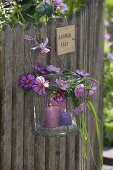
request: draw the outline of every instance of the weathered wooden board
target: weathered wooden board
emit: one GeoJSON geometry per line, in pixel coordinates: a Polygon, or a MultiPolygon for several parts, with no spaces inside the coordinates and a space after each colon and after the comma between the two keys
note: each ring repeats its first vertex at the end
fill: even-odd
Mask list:
{"type": "Polygon", "coordinates": [[[13,60],[13,35],[12,31],[9,27],[5,26],[4,27],[0,33],[0,147],[1,145],[0,152],[0,159],[1,157],[0,164],[0,169],[9,170],[11,169],[11,148],[12,148],[11,144],[12,136],[11,138],[12,130],[12,84],[13,78],[12,74],[13,60]]]}
{"type": "Polygon", "coordinates": [[[23,169],[23,136],[24,130],[23,132],[23,127],[24,105],[24,95],[23,91],[19,88],[18,87],[19,76],[24,72],[24,38],[23,40],[24,35],[24,31],[22,27],[18,24],[16,24],[13,30],[13,72],[12,76],[13,80],[13,86],[12,84],[13,89],[12,94],[13,94],[12,105],[12,165],[11,169],[13,170],[18,169],[23,169]]]}
{"type": "MultiPolygon", "coordinates": [[[[30,91],[29,93],[25,93],[24,96],[24,116],[23,114],[24,124],[23,128],[24,133],[23,140],[23,152],[24,156],[23,161],[24,159],[23,164],[23,169],[26,170],[32,170],[30,169],[34,170],[34,135],[32,129],[33,131],[31,124],[32,115],[30,114],[32,114],[31,110],[33,110],[33,102],[31,102],[32,95],[30,91]]],[[[24,72],[27,73],[33,70],[32,65],[31,67],[30,56],[30,49],[33,45],[31,41],[30,42],[28,41],[24,41],[24,64],[25,64],[24,68],[24,72]]],[[[25,36],[26,34],[29,35],[33,35],[31,36],[35,35],[35,31],[33,26],[30,23],[26,28],[24,32],[25,36]]]]}

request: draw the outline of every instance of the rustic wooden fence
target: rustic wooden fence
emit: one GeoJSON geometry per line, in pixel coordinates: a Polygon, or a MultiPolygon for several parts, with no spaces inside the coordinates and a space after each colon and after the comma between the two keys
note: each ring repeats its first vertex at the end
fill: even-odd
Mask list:
{"type": "MultiPolygon", "coordinates": [[[[29,50],[32,46],[32,42],[24,41],[24,34],[36,35],[37,37],[42,36],[43,38],[47,36],[49,39],[49,44],[52,48],[56,48],[56,40],[55,31],[56,27],[59,27],[67,25],[75,24],[76,38],[75,42],[76,48],[75,52],[60,56],[65,65],[73,70],[78,69],[84,69],[89,72],[90,72],[93,77],[99,81],[97,93],[93,99],[96,108],[99,116],[101,119],[102,111],[102,86],[103,64],[103,4],[103,0],[94,0],[88,1],[86,5],[81,6],[81,9],[77,12],[76,16],[70,14],[67,20],[63,18],[55,19],[50,19],[47,26],[42,23],[38,28],[34,28],[31,24],[24,30],[19,24],[15,24],[13,30],[6,26],[0,32],[0,170],[83,170],[97,170],[89,152],[89,146],[86,145],[87,152],[88,156],[88,161],[84,160],[81,155],[81,150],[79,138],[79,135],[75,135],[68,137],[58,137],[60,138],[52,137],[48,138],[40,137],[33,135],[32,130],[30,118],[30,107],[29,103],[30,97],[30,93],[25,94],[18,86],[18,80],[21,73],[27,72],[31,69],[31,65],[29,59],[29,50]]],[[[98,163],[99,158],[97,138],[95,129],[95,125],[92,117],[90,113],[86,113],[86,119],[87,125],[90,136],[91,142],[94,149],[94,154],[98,163]]],[[[57,65],[58,63],[57,58],[52,52],[46,56],[42,56],[37,53],[37,58],[41,63],[45,64],[49,64],[51,63],[57,65]]]]}

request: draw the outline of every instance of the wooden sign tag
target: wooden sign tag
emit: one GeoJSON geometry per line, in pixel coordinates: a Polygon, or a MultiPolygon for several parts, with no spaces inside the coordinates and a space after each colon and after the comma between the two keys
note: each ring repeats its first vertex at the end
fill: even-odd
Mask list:
{"type": "Polygon", "coordinates": [[[57,42],[56,41],[57,45],[57,55],[62,55],[67,53],[74,52],[75,50],[75,25],[69,25],[71,26],[59,27],[61,28],[56,28],[56,40],[57,42]]]}

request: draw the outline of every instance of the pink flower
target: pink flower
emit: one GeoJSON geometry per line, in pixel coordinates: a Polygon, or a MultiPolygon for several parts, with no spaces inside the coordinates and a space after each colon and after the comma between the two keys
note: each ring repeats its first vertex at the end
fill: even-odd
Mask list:
{"type": "Polygon", "coordinates": [[[48,39],[47,36],[44,42],[39,44],[38,47],[40,51],[40,53],[45,53],[45,54],[49,52],[51,50],[46,47],[48,43],[48,39]]]}
{"type": "Polygon", "coordinates": [[[74,91],[76,97],[77,95],[77,97],[81,96],[84,91],[84,85],[82,84],[78,84],[80,85],[77,85],[74,91]]]}
{"type": "Polygon", "coordinates": [[[57,92],[53,98],[56,102],[63,102],[65,99],[65,97],[63,93],[59,91],[60,92],[57,92]]]}
{"type": "Polygon", "coordinates": [[[89,72],[88,74],[85,70],[76,70],[76,73],[81,76],[85,77],[89,76],[89,72]]]}
{"type": "Polygon", "coordinates": [[[67,90],[68,88],[68,83],[66,81],[62,80],[61,79],[61,78],[57,79],[56,78],[56,83],[59,88],[63,90],[67,90]]]}
{"type": "Polygon", "coordinates": [[[36,39],[36,37],[28,35],[26,35],[25,34],[24,39],[30,41],[34,41],[35,45],[36,46],[30,49],[33,50],[39,50],[41,54],[42,53],[46,53],[45,54],[49,52],[50,50],[50,49],[46,47],[48,43],[48,38],[46,37],[45,41],[39,44],[36,39]]]}
{"type": "Polygon", "coordinates": [[[48,86],[49,88],[49,81],[48,80],[44,80],[46,79],[42,76],[38,76],[38,78],[37,76],[34,84],[33,87],[34,92],[38,93],[40,95],[45,95],[45,90],[48,86]]]}
{"type": "Polygon", "coordinates": [[[89,89],[86,93],[86,95],[91,96],[94,94],[97,88],[96,82],[94,81],[92,81],[90,85],[91,86],[90,91],[89,89]]]}
{"type": "Polygon", "coordinates": [[[77,115],[85,110],[86,104],[87,103],[82,102],[84,103],[82,103],[74,109],[75,114],[77,115]]]}
{"type": "Polygon", "coordinates": [[[67,10],[67,5],[66,4],[61,1],[63,0],[55,0],[53,1],[55,6],[55,7],[59,7],[60,9],[64,11],[67,10]]]}
{"type": "Polygon", "coordinates": [[[58,68],[53,65],[50,65],[46,67],[47,71],[52,72],[54,72],[60,74],[61,72],[60,68],[58,68]]]}
{"type": "Polygon", "coordinates": [[[19,86],[23,88],[28,89],[32,88],[33,85],[35,80],[35,76],[33,74],[29,73],[25,74],[22,74],[20,77],[19,82],[19,86]]]}
{"type": "Polygon", "coordinates": [[[113,51],[112,53],[108,53],[107,57],[109,60],[113,60],[113,51]]]}
{"type": "Polygon", "coordinates": [[[108,39],[106,40],[110,39],[110,34],[109,33],[105,33],[104,35],[104,39],[108,39]]]}
{"type": "Polygon", "coordinates": [[[38,62],[35,66],[36,71],[37,70],[42,74],[46,74],[48,72],[46,68],[47,67],[41,66],[38,62]]]}

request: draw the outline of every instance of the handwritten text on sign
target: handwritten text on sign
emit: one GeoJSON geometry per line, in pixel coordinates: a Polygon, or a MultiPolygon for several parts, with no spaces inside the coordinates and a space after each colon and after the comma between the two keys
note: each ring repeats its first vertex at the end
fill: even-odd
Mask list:
{"type": "Polygon", "coordinates": [[[59,27],[61,28],[56,28],[57,40],[57,55],[61,55],[75,51],[75,25],[69,25],[71,26],[59,27]]]}

